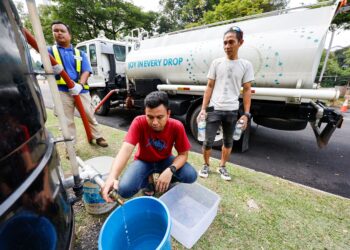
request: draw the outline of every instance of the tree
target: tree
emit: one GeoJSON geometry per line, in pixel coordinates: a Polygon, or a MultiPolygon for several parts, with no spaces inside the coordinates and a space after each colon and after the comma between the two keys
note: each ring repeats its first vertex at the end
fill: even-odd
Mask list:
{"type": "MultiPolygon", "coordinates": [[[[321,83],[322,87],[329,87],[337,85],[341,85],[346,84],[349,80],[350,82],[350,68],[347,63],[350,63],[350,48],[345,49],[335,52],[330,52],[325,72],[324,71],[324,76],[321,83]],[[343,60],[339,60],[340,57],[345,59],[343,60]],[[342,65],[338,63],[341,62],[342,65]],[[345,62],[345,64],[342,63],[343,62],[345,62]]],[[[324,50],[322,55],[321,62],[318,69],[318,76],[319,76],[323,67],[324,63],[324,59],[326,55],[326,50],[324,50]]]]}
{"type": "Polygon", "coordinates": [[[158,20],[158,31],[159,33],[172,31],[182,29],[198,22],[202,19],[204,14],[208,11],[213,10],[217,4],[219,4],[220,0],[160,0],[160,4],[163,6],[162,13],[158,20]]]}
{"type": "Polygon", "coordinates": [[[183,0],[160,0],[160,4],[162,7],[162,15],[159,17],[158,22],[158,30],[157,30],[159,33],[172,31],[177,30],[184,28],[184,22],[181,18],[181,11],[185,5],[187,1],[183,0]]]}
{"type": "Polygon", "coordinates": [[[78,31],[82,30],[83,34],[79,35],[78,40],[84,40],[97,37],[99,30],[105,30],[106,36],[112,39],[116,39],[121,35],[119,34],[126,35],[134,28],[142,27],[147,30],[152,30],[152,24],[155,20],[156,15],[152,12],[147,13],[143,12],[140,8],[128,2],[120,0],[99,1],[93,0],[54,0],[58,2],[58,13],[65,13],[63,17],[64,21],[70,24],[74,30],[78,31]]]}
{"type": "MultiPolygon", "coordinates": [[[[347,67],[350,72],[350,47],[346,49],[344,53],[345,57],[344,59],[344,63],[347,67]]],[[[349,71],[349,75],[350,77],[350,73],[349,71]]]]}
{"type": "Polygon", "coordinates": [[[188,2],[183,8],[181,12],[181,17],[184,22],[188,24],[199,22],[203,17],[204,13],[205,13],[214,9],[216,5],[220,3],[220,0],[189,0],[188,2]]]}
{"type": "MultiPolygon", "coordinates": [[[[332,23],[336,24],[338,30],[339,29],[350,29],[350,9],[348,9],[347,12],[343,12],[338,14],[332,22],[332,23]]],[[[350,3],[346,3],[348,4],[343,8],[350,8],[350,3]]],[[[318,0],[318,2],[324,2],[328,0],[326,0],[318,0]]]]}
{"type": "Polygon", "coordinates": [[[24,7],[24,3],[22,2],[17,2],[15,3],[17,11],[21,20],[23,20],[28,16],[26,12],[25,14],[24,7]]]}
{"type": "Polygon", "coordinates": [[[101,1],[93,0],[52,0],[58,4],[48,6],[44,5],[39,6],[40,17],[43,28],[46,41],[51,44],[53,41],[51,30],[51,23],[55,20],[59,20],[69,25],[72,31],[73,44],[81,41],[96,38],[101,30],[105,31],[106,38],[117,39],[128,34],[132,29],[141,27],[149,31],[153,31],[154,27],[153,26],[156,20],[156,12],[144,12],[138,7],[124,0],[105,0],[101,1]]]}
{"type": "Polygon", "coordinates": [[[276,0],[274,1],[266,0],[193,0],[183,1],[185,0],[161,0],[160,3],[163,7],[162,15],[158,20],[159,31],[163,32],[172,31],[215,22],[264,12],[279,9],[285,8],[289,0],[276,0]]]}
{"type": "Polygon", "coordinates": [[[278,9],[284,9],[290,0],[281,0],[277,1],[263,0],[221,0],[214,10],[206,12],[201,22],[206,24],[221,21],[227,20],[240,17],[271,11],[278,9]]]}

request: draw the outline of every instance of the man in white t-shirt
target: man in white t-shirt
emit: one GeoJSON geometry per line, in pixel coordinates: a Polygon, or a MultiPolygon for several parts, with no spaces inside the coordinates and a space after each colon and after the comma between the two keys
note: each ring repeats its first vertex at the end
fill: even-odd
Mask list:
{"type": "Polygon", "coordinates": [[[225,32],[223,41],[226,57],[215,59],[212,63],[208,75],[208,83],[203,98],[202,108],[197,119],[205,115],[206,119],[206,127],[205,140],[203,144],[203,154],[204,162],[203,167],[199,172],[199,177],[207,178],[209,173],[209,161],[211,153],[211,149],[219,126],[221,125],[223,129],[223,144],[220,164],[217,170],[222,179],[229,181],[231,178],[225,166],[226,163],[229,159],[231,153],[233,142],[233,133],[238,116],[240,88],[243,86],[243,103],[244,113],[239,119],[244,121],[243,128],[244,130],[251,116],[250,112],[251,100],[251,84],[254,80],[254,72],[252,64],[248,61],[238,57],[238,51],[243,42],[243,31],[238,27],[234,26],[225,32]]]}

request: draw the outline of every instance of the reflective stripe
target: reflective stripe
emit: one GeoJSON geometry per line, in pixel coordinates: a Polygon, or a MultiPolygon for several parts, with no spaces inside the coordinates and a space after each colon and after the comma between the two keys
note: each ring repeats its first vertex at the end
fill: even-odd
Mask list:
{"type": "MultiPolygon", "coordinates": [[[[61,59],[58,49],[56,45],[55,45],[53,46],[52,47],[53,55],[58,64],[63,65],[63,68],[64,66],[61,59]]],[[[59,85],[66,85],[66,83],[62,77],[59,77],[59,80],[56,80],[56,83],[59,85]]]]}
{"type": "MultiPolygon", "coordinates": [[[[75,61],[76,65],[76,70],[79,76],[79,82],[80,80],[82,59],[81,54],[79,49],[74,48],[75,61]],[[79,59],[81,60],[78,60],[79,59]]],[[[52,47],[53,55],[57,62],[58,63],[62,65],[65,68],[63,63],[61,59],[59,51],[56,45],[53,45],[52,47]]],[[[59,80],[55,80],[58,85],[66,85],[66,83],[62,77],[59,77],[59,80]]],[[[83,89],[88,90],[89,90],[89,86],[86,82],[86,84],[84,84],[83,89]]]]}
{"type": "MultiPolygon", "coordinates": [[[[80,81],[81,69],[82,59],[81,55],[80,50],[76,49],[73,49],[75,50],[75,55],[76,59],[75,57],[76,65],[76,71],[78,72],[79,76],[79,83],[80,81]],[[78,60],[78,58],[81,58],[81,60],[78,60]]],[[[88,90],[89,90],[89,86],[87,83],[83,85],[83,89],[88,90]]]]}
{"type": "Polygon", "coordinates": [[[76,70],[78,73],[80,79],[81,67],[82,58],[80,54],[80,50],[76,49],[74,49],[75,53],[73,54],[75,54],[76,70]],[[78,58],[81,58],[81,60],[78,60],[78,58]]]}

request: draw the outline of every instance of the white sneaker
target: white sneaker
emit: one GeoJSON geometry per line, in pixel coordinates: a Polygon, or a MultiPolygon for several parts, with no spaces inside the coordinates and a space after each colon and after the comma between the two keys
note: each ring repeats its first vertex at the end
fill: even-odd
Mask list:
{"type": "Polygon", "coordinates": [[[209,166],[205,164],[203,164],[203,166],[201,170],[199,170],[198,175],[203,178],[208,178],[209,172],[209,166]]]}
{"type": "Polygon", "coordinates": [[[221,176],[222,179],[228,181],[232,180],[231,179],[231,178],[226,168],[227,167],[222,166],[218,168],[217,171],[221,176]]]}

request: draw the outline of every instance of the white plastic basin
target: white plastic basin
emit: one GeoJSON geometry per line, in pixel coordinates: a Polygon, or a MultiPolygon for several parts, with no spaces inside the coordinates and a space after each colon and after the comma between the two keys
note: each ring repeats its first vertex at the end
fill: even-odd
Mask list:
{"type": "Polygon", "coordinates": [[[220,196],[203,186],[197,183],[191,184],[186,184],[182,183],[177,185],[159,198],[167,205],[172,219],[172,226],[171,235],[178,241],[187,248],[191,248],[199,239],[208,228],[214,219],[217,213],[218,205],[220,201],[220,196]]]}

